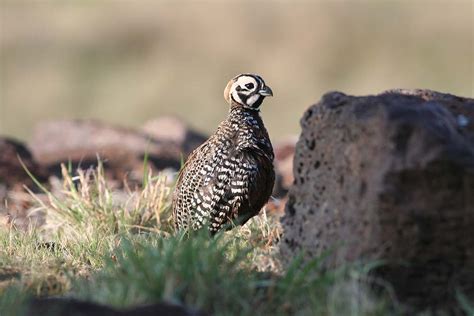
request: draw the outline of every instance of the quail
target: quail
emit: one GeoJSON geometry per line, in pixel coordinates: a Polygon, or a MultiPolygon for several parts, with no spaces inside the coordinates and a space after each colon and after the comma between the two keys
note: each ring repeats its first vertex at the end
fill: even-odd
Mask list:
{"type": "Polygon", "coordinates": [[[275,177],[273,166],[274,153],[268,134],[260,115],[260,107],[265,97],[274,96],[271,88],[267,86],[260,76],[253,74],[240,74],[229,81],[224,91],[224,98],[230,106],[228,117],[218,127],[215,133],[206,141],[191,153],[178,176],[172,202],[172,208],[175,225],[178,230],[196,230],[206,226],[212,235],[222,229],[229,229],[237,225],[243,225],[252,217],[258,214],[269,198],[273,188],[275,177]]]}

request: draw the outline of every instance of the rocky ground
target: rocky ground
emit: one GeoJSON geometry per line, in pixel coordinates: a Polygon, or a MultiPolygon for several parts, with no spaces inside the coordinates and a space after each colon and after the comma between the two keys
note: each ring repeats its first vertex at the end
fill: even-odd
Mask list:
{"type": "MultiPolygon", "coordinates": [[[[208,137],[192,130],[182,121],[174,117],[162,117],[145,123],[142,129],[134,130],[95,121],[67,120],[39,123],[30,142],[26,143],[6,137],[0,137],[0,229],[5,228],[9,231],[24,231],[28,237],[29,232],[56,230],[52,213],[67,213],[80,205],[81,211],[99,209],[97,215],[86,213],[90,220],[108,215],[102,211],[115,205],[117,209],[125,207],[126,216],[139,210],[141,220],[129,222],[133,225],[147,226],[150,222],[154,225],[161,220],[163,227],[157,228],[158,234],[168,234],[169,215],[159,214],[169,208],[169,190],[182,163],[193,150],[208,137]],[[101,203],[95,201],[109,196],[113,201],[101,203]],[[76,189],[82,191],[79,196],[73,197],[76,189]],[[51,213],[47,224],[45,212],[51,213]],[[102,188],[88,187],[103,184],[102,188]],[[150,175],[158,175],[157,182],[150,175]]],[[[51,314],[61,315],[141,315],[205,315],[191,309],[164,303],[142,305],[125,309],[118,309],[101,304],[66,298],[32,299],[24,311],[25,315],[51,314]]],[[[267,213],[282,214],[286,200],[286,195],[292,182],[292,164],[295,139],[289,138],[275,144],[277,179],[273,196],[267,207],[267,213]]],[[[5,284],[24,277],[31,273],[0,260],[0,292],[4,291],[5,284]]],[[[56,272],[47,277],[57,281],[45,281],[59,288],[67,287],[56,272]]],[[[46,292],[48,296],[58,291],[48,285],[40,292],[46,292]]],[[[41,242],[48,249],[55,249],[57,242],[41,242]]],[[[108,233],[101,232],[96,238],[104,238],[108,233]]],[[[13,254],[20,251],[18,246],[8,253],[13,254]]],[[[88,229],[79,228],[81,235],[88,229]]],[[[59,223],[64,226],[64,218],[59,223]]],[[[123,230],[128,233],[130,227],[123,230]]]]}
{"type": "MultiPolygon", "coordinates": [[[[154,173],[159,171],[168,175],[168,179],[171,184],[181,164],[194,149],[206,140],[207,136],[191,129],[182,121],[174,117],[163,117],[146,122],[142,129],[136,130],[110,125],[97,121],[67,120],[44,122],[37,125],[30,141],[26,143],[6,137],[0,137],[0,214],[3,218],[2,222],[25,228],[30,222],[40,223],[41,220],[29,214],[31,204],[25,186],[34,192],[42,191],[35,181],[48,188],[54,188],[54,184],[62,177],[62,164],[71,170],[95,168],[100,160],[103,165],[106,178],[118,188],[141,185],[145,168],[149,166],[154,173]]],[[[286,198],[286,194],[292,182],[292,160],[296,138],[288,138],[275,144],[277,179],[273,197],[268,206],[268,210],[282,212],[286,198]]]]}

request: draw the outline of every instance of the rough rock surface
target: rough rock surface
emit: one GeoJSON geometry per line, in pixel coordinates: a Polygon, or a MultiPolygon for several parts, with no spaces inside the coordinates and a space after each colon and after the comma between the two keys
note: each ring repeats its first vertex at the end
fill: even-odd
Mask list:
{"type": "Polygon", "coordinates": [[[109,125],[94,121],[64,120],[41,123],[37,126],[30,146],[35,158],[52,172],[59,174],[60,164],[71,161],[74,169],[80,166],[84,169],[96,165],[98,156],[103,160],[107,176],[111,178],[122,179],[126,176],[132,179],[141,177],[145,155],[148,155],[150,165],[159,170],[168,168],[179,169],[183,153],[190,152],[182,147],[187,146],[185,141],[179,143],[169,138],[156,139],[151,135],[140,131],[109,125]]]}
{"type": "Polygon", "coordinates": [[[291,258],[302,251],[309,257],[316,257],[329,250],[326,266],[334,266],[348,261],[381,259],[388,263],[375,271],[377,275],[387,279],[394,287],[400,300],[417,309],[432,308],[449,308],[456,303],[454,292],[460,290],[474,300],[474,100],[425,90],[391,90],[376,96],[355,97],[336,92],[326,94],[319,103],[310,107],[301,119],[302,133],[296,147],[294,167],[295,183],[291,190],[282,223],[284,231],[281,246],[282,257],[291,258]]]}

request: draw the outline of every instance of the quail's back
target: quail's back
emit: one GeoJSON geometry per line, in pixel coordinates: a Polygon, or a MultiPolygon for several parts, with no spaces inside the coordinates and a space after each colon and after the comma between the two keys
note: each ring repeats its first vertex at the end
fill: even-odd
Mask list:
{"type": "Polygon", "coordinates": [[[227,119],[220,124],[216,132],[204,143],[192,152],[179,174],[173,198],[173,213],[176,229],[198,229],[204,226],[208,226],[210,233],[214,233],[225,227],[230,229],[234,225],[243,224],[253,216],[258,214],[269,198],[273,188],[275,176],[273,166],[274,155],[269,137],[259,113],[259,108],[265,97],[273,95],[272,91],[265,83],[261,77],[253,74],[241,74],[232,79],[228,84],[224,92],[224,97],[230,105],[230,110],[227,119]]]}

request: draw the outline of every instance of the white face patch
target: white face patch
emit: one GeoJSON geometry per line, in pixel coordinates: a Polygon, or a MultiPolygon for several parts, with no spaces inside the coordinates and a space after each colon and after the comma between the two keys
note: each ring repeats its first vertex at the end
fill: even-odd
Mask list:
{"type": "Polygon", "coordinates": [[[236,90],[232,90],[232,94],[231,92],[233,98],[237,103],[242,104],[242,101],[236,90]]]}
{"type": "Polygon", "coordinates": [[[260,95],[258,94],[256,94],[248,98],[246,104],[249,106],[251,106],[259,99],[260,95]]]}
{"type": "Polygon", "coordinates": [[[266,86],[262,79],[256,75],[246,74],[242,74],[233,79],[228,85],[225,90],[229,97],[239,104],[246,108],[257,110],[263,99],[262,95],[259,94],[259,89],[266,86]],[[258,106],[255,105],[258,103],[258,106]]]}
{"type": "Polygon", "coordinates": [[[243,89],[239,92],[245,94],[249,94],[254,91],[258,88],[258,83],[254,77],[246,76],[240,76],[232,85],[232,86],[230,90],[234,96],[234,90],[239,86],[243,89]],[[251,88],[246,87],[247,84],[253,84],[253,87],[251,88]]]}

